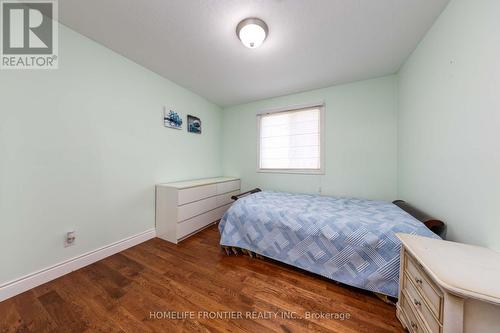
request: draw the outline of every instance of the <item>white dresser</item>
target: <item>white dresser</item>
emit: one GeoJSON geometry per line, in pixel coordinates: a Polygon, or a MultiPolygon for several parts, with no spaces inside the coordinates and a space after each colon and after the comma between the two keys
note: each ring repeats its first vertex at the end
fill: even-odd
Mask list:
{"type": "Polygon", "coordinates": [[[397,306],[397,316],[405,328],[412,333],[476,333],[500,332],[500,253],[481,247],[405,234],[396,234],[402,243],[400,274],[400,285],[399,298],[397,306]]]}
{"type": "Polygon", "coordinates": [[[203,229],[212,224],[220,219],[232,203],[231,195],[232,196],[240,193],[240,180],[236,178],[226,177],[221,177],[217,178],[201,179],[196,180],[162,184],[156,185],[156,227],[157,237],[176,243],[203,229]]]}

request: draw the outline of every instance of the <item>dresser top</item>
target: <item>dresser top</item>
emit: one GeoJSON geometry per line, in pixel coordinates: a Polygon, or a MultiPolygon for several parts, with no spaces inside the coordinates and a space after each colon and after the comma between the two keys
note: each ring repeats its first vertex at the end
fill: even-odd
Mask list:
{"type": "Polygon", "coordinates": [[[412,235],[398,233],[397,236],[402,242],[405,247],[419,262],[427,273],[444,289],[451,293],[467,298],[473,298],[500,305],[500,253],[482,247],[412,235]]]}
{"type": "Polygon", "coordinates": [[[159,186],[172,187],[174,188],[181,189],[201,186],[231,181],[237,180],[240,178],[230,177],[216,177],[214,178],[209,178],[193,180],[177,182],[160,184],[156,185],[159,186]]]}

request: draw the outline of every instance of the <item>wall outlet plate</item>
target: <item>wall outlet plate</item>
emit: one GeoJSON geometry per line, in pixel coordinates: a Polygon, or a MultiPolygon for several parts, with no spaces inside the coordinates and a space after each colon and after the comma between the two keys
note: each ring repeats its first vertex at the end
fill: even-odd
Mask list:
{"type": "Polygon", "coordinates": [[[64,243],[64,247],[67,247],[75,245],[76,241],[76,235],[74,231],[70,231],[66,233],[64,243]]]}

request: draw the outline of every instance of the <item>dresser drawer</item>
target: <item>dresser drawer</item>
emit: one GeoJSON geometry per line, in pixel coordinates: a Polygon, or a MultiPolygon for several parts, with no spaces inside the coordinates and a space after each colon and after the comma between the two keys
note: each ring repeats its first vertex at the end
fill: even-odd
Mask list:
{"type": "Polygon", "coordinates": [[[178,207],[177,221],[180,222],[222,206],[233,203],[231,196],[238,194],[240,190],[235,191],[211,197],[186,204],[178,207]]]}
{"type": "Polygon", "coordinates": [[[223,216],[226,211],[230,206],[230,204],[215,209],[192,218],[178,223],[177,232],[177,238],[178,240],[190,235],[200,229],[205,227],[218,220],[223,216]]]}
{"type": "Polygon", "coordinates": [[[413,304],[412,308],[414,308],[416,312],[424,324],[425,324],[428,331],[434,333],[442,333],[442,328],[439,322],[434,316],[427,303],[417,290],[413,283],[410,280],[406,272],[403,277],[403,289],[406,293],[408,297],[408,302],[413,304]]]}
{"type": "Polygon", "coordinates": [[[180,222],[214,209],[222,205],[217,205],[217,197],[213,196],[208,198],[189,203],[178,207],[177,221],[180,222]]]}
{"type": "Polygon", "coordinates": [[[219,183],[217,185],[217,194],[222,194],[238,190],[240,189],[240,180],[233,180],[235,181],[231,181],[219,183]]]}
{"type": "Polygon", "coordinates": [[[208,185],[201,186],[184,189],[178,190],[178,205],[183,205],[192,202],[200,200],[206,198],[217,195],[217,184],[212,184],[208,185]]]}
{"type": "Polygon", "coordinates": [[[216,199],[217,203],[217,207],[233,203],[234,201],[231,197],[240,193],[240,191],[238,190],[219,195],[217,195],[216,199]]]}
{"type": "Polygon", "coordinates": [[[442,309],[443,297],[442,293],[439,289],[419,266],[411,256],[408,252],[405,251],[405,263],[404,271],[408,276],[408,277],[413,283],[414,281],[414,285],[426,301],[431,311],[438,320],[442,322],[442,309]]]}
{"type": "Polygon", "coordinates": [[[402,310],[406,320],[405,320],[407,327],[408,331],[411,333],[429,333],[425,328],[423,324],[418,320],[416,315],[413,310],[407,298],[406,293],[403,292],[402,295],[400,302],[402,310]]]}

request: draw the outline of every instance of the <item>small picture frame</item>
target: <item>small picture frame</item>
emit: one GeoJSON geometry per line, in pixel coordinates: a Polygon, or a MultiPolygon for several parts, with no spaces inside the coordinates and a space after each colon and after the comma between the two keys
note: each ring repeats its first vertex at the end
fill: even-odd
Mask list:
{"type": "Polygon", "coordinates": [[[187,128],[188,132],[197,134],[201,134],[202,132],[202,127],[201,120],[197,117],[190,115],[188,115],[187,118],[187,128]]]}
{"type": "Polygon", "coordinates": [[[183,120],[182,119],[177,112],[164,108],[164,116],[163,118],[165,127],[177,129],[182,129],[183,120]]]}

